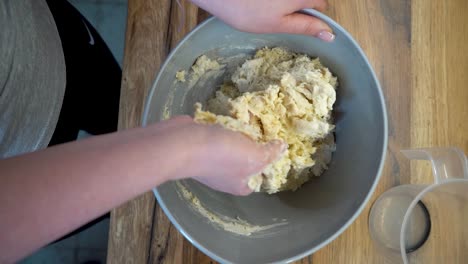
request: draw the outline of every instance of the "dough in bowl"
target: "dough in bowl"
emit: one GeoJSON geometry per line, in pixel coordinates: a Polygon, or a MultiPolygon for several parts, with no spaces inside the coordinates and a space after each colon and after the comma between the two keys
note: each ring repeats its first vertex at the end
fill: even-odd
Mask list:
{"type": "MultiPolygon", "coordinates": [[[[195,105],[195,121],[204,124],[219,124],[228,129],[241,132],[260,143],[264,143],[277,139],[288,143],[288,148],[282,158],[265,168],[262,173],[251,178],[248,186],[257,192],[261,191],[271,193],[287,190],[295,190],[312,177],[321,175],[331,160],[332,153],[335,149],[333,131],[334,127],[331,115],[336,98],[337,79],[329,70],[321,64],[318,58],[313,59],[306,55],[291,52],[279,47],[259,49],[253,58],[246,61],[234,72],[230,81],[224,83],[216,93],[213,98],[208,101],[204,111],[200,102],[195,105]]],[[[204,56],[199,59],[210,60],[204,56]]]]}

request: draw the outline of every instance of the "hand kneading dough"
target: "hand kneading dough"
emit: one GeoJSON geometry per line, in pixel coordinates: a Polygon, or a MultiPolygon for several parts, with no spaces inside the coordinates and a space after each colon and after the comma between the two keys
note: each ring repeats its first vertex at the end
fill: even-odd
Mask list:
{"type": "Polygon", "coordinates": [[[322,65],[318,59],[312,59],[305,55],[293,53],[280,48],[258,50],[253,59],[247,60],[233,75],[230,82],[225,82],[208,103],[204,112],[200,103],[196,104],[195,120],[200,123],[209,124],[219,124],[228,129],[241,132],[247,135],[258,142],[263,143],[276,139],[282,140],[288,144],[288,149],[282,158],[267,167],[262,173],[251,178],[249,185],[253,190],[274,193],[285,190],[295,190],[313,176],[318,176],[326,169],[335,148],[334,138],[332,132],[334,128],[331,117],[331,113],[336,97],[337,80],[326,67],[322,65]]]}

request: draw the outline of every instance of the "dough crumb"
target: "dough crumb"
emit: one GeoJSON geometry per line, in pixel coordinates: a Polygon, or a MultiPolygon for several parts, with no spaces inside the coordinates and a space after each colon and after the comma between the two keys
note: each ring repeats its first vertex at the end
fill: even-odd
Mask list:
{"type": "MultiPolygon", "coordinates": [[[[194,65],[192,65],[189,76],[190,81],[192,84],[195,83],[203,76],[208,72],[221,69],[223,67],[215,60],[213,60],[209,58],[205,55],[201,55],[203,56],[198,57],[194,65]]],[[[187,71],[183,70],[178,70],[180,71],[177,71],[175,76],[177,81],[184,83],[187,81],[187,71]]]]}
{"type": "Polygon", "coordinates": [[[216,60],[212,60],[207,57],[208,56],[202,55],[197,59],[195,63],[191,68],[192,69],[191,76],[191,81],[194,82],[198,81],[202,75],[203,76],[207,71],[217,70],[221,68],[221,66],[216,60]]]}
{"type": "MultiPolygon", "coordinates": [[[[195,121],[206,124],[219,124],[228,129],[241,132],[260,143],[266,143],[272,140],[278,139],[288,143],[288,149],[281,159],[266,167],[262,173],[251,178],[249,182],[249,187],[256,192],[274,193],[286,190],[295,190],[312,177],[321,175],[330,162],[332,153],[335,149],[335,144],[333,134],[334,127],[331,115],[336,98],[337,78],[333,76],[329,69],[323,66],[318,58],[313,59],[306,55],[291,52],[281,48],[263,48],[257,52],[253,58],[246,61],[234,72],[230,81],[226,82],[206,104],[206,111],[199,102],[195,106],[195,121]]],[[[202,56],[197,61],[195,65],[200,73],[205,67],[205,63],[198,62],[207,59],[202,56]]]]}
{"type": "Polygon", "coordinates": [[[181,70],[177,72],[176,75],[176,79],[179,81],[184,83],[185,81],[186,83],[186,72],[185,70],[181,70]]]}

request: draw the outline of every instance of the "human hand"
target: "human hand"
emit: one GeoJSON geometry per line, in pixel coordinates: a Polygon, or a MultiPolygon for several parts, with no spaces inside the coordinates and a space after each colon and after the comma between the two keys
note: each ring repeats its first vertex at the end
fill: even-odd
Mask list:
{"type": "Polygon", "coordinates": [[[188,117],[177,117],[177,118],[158,124],[168,133],[175,137],[169,140],[177,140],[181,142],[185,142],[182,151],[188,154],[183,156],[185,156],[184,173],[179,174],[181,178],[190,177],[217,190],[237,195],[249,195],[252,191],[248,186],[248,181],[250,177],[261,172],[267,165],[279,159],[286,149],[286,145],[280,141],[274,141],[267,144],[258,144],[246,136],[240,133],[227,130],[219,126],[198,124],[188,117]]]}
{"type": "Polygon", "coordinates": [[[218,17],[235,28],[244,31],[255,33],[287,33],[311,35],[328,42],[335,40],[330,27],[324,22],[319,19],[309,15],[297,13],[297,11],[307,8],[311,8],[323,11],[327,8],[327,4],[326,0],[191,0],[197,5],[218,17]]]}

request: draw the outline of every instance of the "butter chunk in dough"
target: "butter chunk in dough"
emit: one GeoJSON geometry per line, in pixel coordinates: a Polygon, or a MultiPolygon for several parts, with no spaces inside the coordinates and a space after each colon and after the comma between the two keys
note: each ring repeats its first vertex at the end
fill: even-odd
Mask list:
{"type": "Polygon", "coordinates": [[[180,82],[184,82],[182,83],[186,82],[186,72],[185,70],[181,70],[181,71],[176,72],[176,80],[180,82]]]}
{"type": "Polygon", "coordinates": [[[320,63],[319,59],[312,59],[308,56],[291,52],[281,48],[265,48],[258,51],[252,59],[248,60],[235,71],[230,81],[225,83],[207,103],[205,112],[200,104],[196,103],[195,121],[206,124],[219,124],[228,129],[241,132],[260,143],[265,143],[275,139],[280,139],[288,144],[288,149],[282,158],[270,165],[260,174],[253,177],[249,182],[249,187],[256,191],[261,191],[272,193],[287,190],[295,190],[312,177],[321,175],[331,160],[331,155],[335,147],[331,114],[336,98],[337,79],[333,76],[329,70],[320,63]]]}

